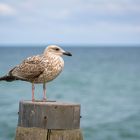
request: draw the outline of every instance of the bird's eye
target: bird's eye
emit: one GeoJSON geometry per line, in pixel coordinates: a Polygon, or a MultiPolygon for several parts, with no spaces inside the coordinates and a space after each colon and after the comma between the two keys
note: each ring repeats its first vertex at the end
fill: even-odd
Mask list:
{"type": "Polygon", "coordinates": [[[55,48],[56,51],[59,51],[59,48],[55,48]]]}

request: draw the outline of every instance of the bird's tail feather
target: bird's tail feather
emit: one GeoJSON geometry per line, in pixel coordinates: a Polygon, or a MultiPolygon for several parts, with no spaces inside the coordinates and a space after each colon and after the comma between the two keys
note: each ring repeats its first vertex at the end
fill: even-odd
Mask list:
{"type": "Polygon", "coordinates": [[[17,77],[8,75],[4,75],[6,76],[0,77],[0,81],[4,81],[2,80],[9,82],[16,80],[19,80],[17,77]]]}

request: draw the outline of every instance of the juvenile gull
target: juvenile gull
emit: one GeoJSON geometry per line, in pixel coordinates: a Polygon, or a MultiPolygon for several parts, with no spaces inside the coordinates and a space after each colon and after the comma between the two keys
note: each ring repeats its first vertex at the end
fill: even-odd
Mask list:
{"type": "Polygon", "coordinates": [[[8,74],[2,77],[0,77],[0,81],[3,80],[10,82],[15,80],[19,80],[31,82],[32,84],[32,101],[35,101],[34,95],[34,91],[35,87],[34,84],[44,83],[43,84],[43,100],[46,100],[46,83],[51,81],[57,77],[61,72],[64,66],[64,62],[62,57],[60,56],[65,55],[71,56],[73,55],[69,52],[64,51],[63,49],[58,46],[54,45],[50,45],[45,49],[43,54],[30,57],[29,57],[26,59],[20,64],[11,69],[8,74]]]}

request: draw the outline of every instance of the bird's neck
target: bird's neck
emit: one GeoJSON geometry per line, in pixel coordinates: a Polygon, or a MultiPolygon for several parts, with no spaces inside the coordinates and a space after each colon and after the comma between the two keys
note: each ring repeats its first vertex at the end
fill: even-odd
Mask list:
{"type": "Polygon", "coordinates": [[[53,54],[48,52],[48,53],[45,54],[45,57],[52,59],[57,59],[61,57],[59,55],[53,54]]]}
{"type": "Polygon", "coordinates": [[[54,54],[48,52],[48,54],[47,52],[44,56],[48,59],[55,61],[62,61],[60,62],[64,63],[63,58],[61,56],[54,54]]]}
{"type": "Polygon", "coordinates": [[[61,56],[50,53],[47,55],[47,57],[48,59],[52,61],[50,62],[57,62],[57,63],[62,69],[64,66],[64,61],[62,57],[61,56]]]}

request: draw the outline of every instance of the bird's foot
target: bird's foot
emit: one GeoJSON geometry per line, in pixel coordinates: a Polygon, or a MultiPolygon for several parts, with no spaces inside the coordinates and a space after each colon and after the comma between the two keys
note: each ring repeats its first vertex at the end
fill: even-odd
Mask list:
{"type": "Polygon", "coordinates": [[[47,98],[43,97],[43,100],[41,101],[46,102],[47,100],[47,98]]]}
{"type": "Polygon", "coordinates": [[[32,98],[32,102],[35,102],[35,100],[36,99],[32,98]]]}

